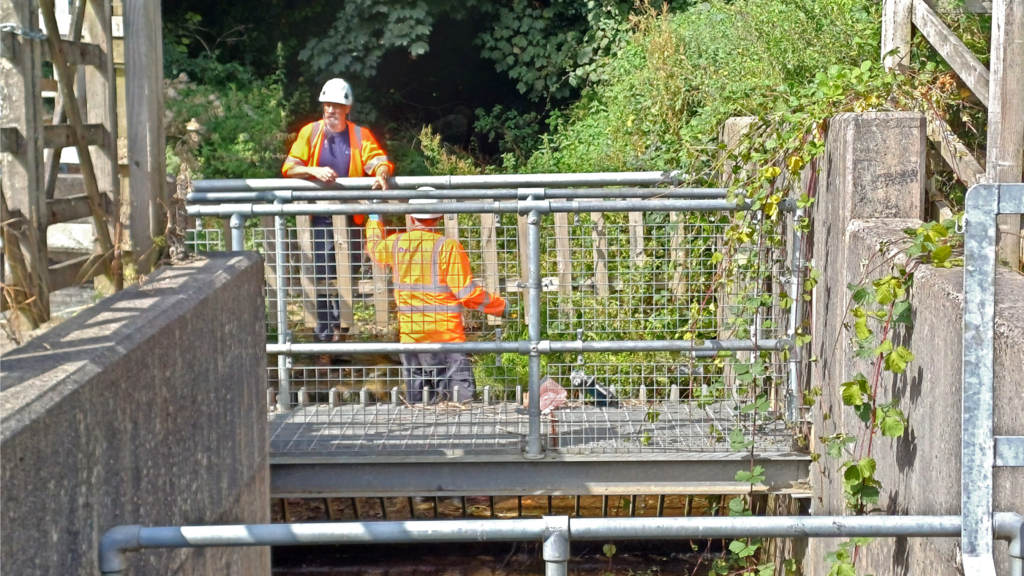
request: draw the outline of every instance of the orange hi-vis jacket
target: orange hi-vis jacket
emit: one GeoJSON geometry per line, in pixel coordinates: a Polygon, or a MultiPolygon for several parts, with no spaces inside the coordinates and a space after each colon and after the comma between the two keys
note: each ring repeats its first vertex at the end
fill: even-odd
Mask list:
{"type": "MultiPolygon", "coordinates": [[[[369,130],[347,121],[351,153],[348,177],[375,176],[378,170],[385,166],[389,167],[392,174],[394,173],[394,166],[369,130]]],[[[326,132],[324,120],[320,120],[306,125],[300,131],[282,167],[282,176],[289,177],[291,169],[296,166],[318,166],[326,132]]],[[[358,216],[353,219],[359,224],[363,223],[365,216],[358,216]]]]}
{"type": "Polygon", "coordinates": [[[400,342],[462,342],[466,341],[461,313],[465,309],[476,310],[499,317],[504,311],[507,302],[501,297],[488,293],[472,275],[469,259],[462,245],[457,241],[427,230],[417,229],[384,237],[384,229],[379,221],[371,220],[366,224],[367,252],[376,263],[392,265],[394,292],[398,309],[400,342]]]}

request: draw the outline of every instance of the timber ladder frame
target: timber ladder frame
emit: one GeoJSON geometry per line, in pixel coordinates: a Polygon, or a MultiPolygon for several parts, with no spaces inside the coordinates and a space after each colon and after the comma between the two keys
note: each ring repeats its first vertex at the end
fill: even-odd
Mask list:
{"type": "Polygon", "coordinates": [[[50,318],[49,293],[105,273],[119,289],[120,273],[114,267],[116,225],[120,193],[117,146],[116,87],[113,54],[112,6],[110,0],[77,0],[70,15],[66,38],[62,38],[54,0],[5,0],[0,4],[1,76],[3,80],[2,145],[3,231],[4,253],[12,278],[4,284],[4,308],[15,308],[33,329],[50,318]],[[95,253],[50,267],[46,239],[49,225],[91,217],[96,235],[95,253]],[[74,148],[78,153],[85,194],[55,199],[62,148],[74,148]],[[44,124],[43,90],[56,92],[52,123],[44,124]],[[55,79],[42,78],[43,61],[52,62],[55,79]]]}
{"type": "MultiPolygon", "coordinates": [[[[913,30],[917,30],[950,66],[972,93],[988,111],[987,148],[984,158],[976,159],[953,133],[949,125],[933,111],[926,112],[928,137],[958,180],[968,188],[984,183],[1022,183],[1024,144],[1024,3],[1017,0],[883,0],[881,57],[887,69],[903,69],[909,66],[913,30]],[[985,66],[940,18],[941,13],[967,13],[992,14],[989,67],[985,66]]],[[[1011,269],[1019,270],[1023,258],[1022,217],[1016,213],[999,215],[999,256],[1011,269]]],[[[932,200],[937,196],[930,179],[927,189],[932,200]]]]}

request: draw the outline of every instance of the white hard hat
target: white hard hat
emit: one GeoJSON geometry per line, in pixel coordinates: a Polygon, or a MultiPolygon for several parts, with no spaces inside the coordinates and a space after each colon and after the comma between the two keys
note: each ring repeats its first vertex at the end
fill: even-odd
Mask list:
{"type": "Polygon", "coordinates": [[[319,102],[335,103],[345,105],[351,105],[353,102],[353,97],[351,87],[345,80],[338,78],[334,78],[327,81],[322,88],[319,98],[319,102]]]}
{"type": "MultiPolygon", "coordinates": [[[[410,199],[409,204],[421,205],[430,204],[439,204],[440,200],[433,198],[418,198],[414,199],[410,199]]],[[[417,219],[435,219],[443,217],[443,213],[414,213],[410,216],[417,219]]],[[[433,187],[421,187],[417,190],[435,190],[433,187]]]]}

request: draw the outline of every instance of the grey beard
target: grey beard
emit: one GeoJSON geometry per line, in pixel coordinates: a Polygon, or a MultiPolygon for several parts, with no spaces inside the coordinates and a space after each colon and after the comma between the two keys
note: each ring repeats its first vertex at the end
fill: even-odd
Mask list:
{"type": "Polygon", "coordinates": [[[345,127],[345,123],[341,120],[324,118],[325,126],[329,134],[343,131],[345,127]],[[332,127],[332,123],[337,127],[337,128],[332,127]]]}

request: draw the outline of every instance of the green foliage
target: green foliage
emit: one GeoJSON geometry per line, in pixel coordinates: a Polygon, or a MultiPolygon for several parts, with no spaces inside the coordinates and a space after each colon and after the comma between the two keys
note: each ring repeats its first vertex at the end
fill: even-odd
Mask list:
{"type": "Polygon", "coordinates": [[[508,3],[497,2],[484,7],[493,19],[493,27],[481,34],[478,40],[482,47],[482,55],[495,62],[497,70],[507,73],[517,84],[518,90],[532,99],[564,99],[570,95],[572,88],[609,78],[604,58],[622,45],[628,28],[627,19],[632,3],[613,0],[591,0],[584,2],[569,0],[555,0],[542,4],[520,0],[514,0],[508,3]]]}
{"type": "MultiPolygon", "coordinates": [[[[188,163],[194,177],[215,178],[253,178],[278,176],[284,158],[287,120],[290,101],[285,95],[283,74],[279,73],[262,77],[244,65],[219,62],[217,51],[205,50],[195,57],[187,56],[191,36],[179,27],[169,25],[165,33],[165,72],[174,77],[165,87],[165,108],[169,118],[167,125],[169,172],[176,172],[181,163],[188,163]]],[[[198,26],[198,16],[193,15],[191,22],[198,26]]]]}
{"type": "Polygon", "coordinates": [[[404,49],[413,57],[426,53],[429,48],[428,40],[435,19],[438,14],[461,4],[446,1],[400,0],[347,0],[336,15],[333,24],[324,36],[310,40],[298,55],[319,75],[337,75],[367,78],[374,76],[381,59],[388,50],[400,48],[404,49]]]}

